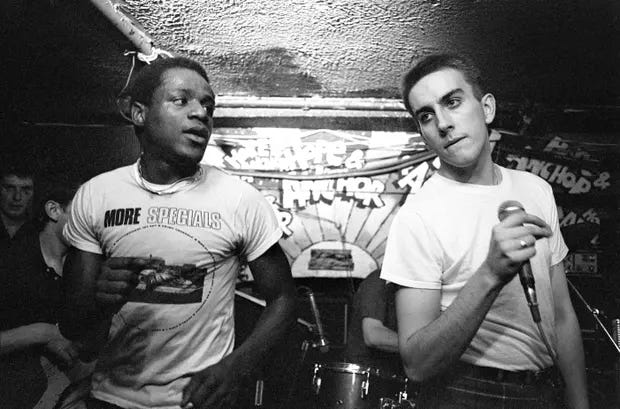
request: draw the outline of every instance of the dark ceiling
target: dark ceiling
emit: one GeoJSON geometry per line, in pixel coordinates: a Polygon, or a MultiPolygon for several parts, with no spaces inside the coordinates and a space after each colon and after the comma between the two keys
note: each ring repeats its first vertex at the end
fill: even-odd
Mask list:
{"type": "MultiPolygon", "coordinates": [[[[127,0],[122,8],[137,20],[153,38],[155,47],[198,59],[207,67],[218,95],[274,97],[398,98],[399,77],[413,59],[434,51],[449,50],[468,54],[482,66],[489,79],[489,87],[501,102],[522,106],[527,103],[604,110],[615,115],[620,104],[620,76],[617,68],[620,61],[620,3],[616,0],[473,0],[311,0],[249,1],[233,0],[127,0]]],[[[115,96],[125,83],[131,64],[131,57],[122,55],[125,50],[136,49],[89,1],[65,0],[42,1],[4,0],[0,6],[2,13],[3,101],[0,107],[4,122],[30,122],[107,123],[119,121],[115,106],[115,96]]]]}

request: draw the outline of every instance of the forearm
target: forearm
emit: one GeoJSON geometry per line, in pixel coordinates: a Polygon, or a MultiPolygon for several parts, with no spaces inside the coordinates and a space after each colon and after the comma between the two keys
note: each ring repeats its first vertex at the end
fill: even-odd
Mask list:
{"type": "Polygon", "coordinates": [[[253,330],[243,343],[231,353],[230,359],[240,359],[240,363],[243,367],[243,371],[247,373],[254,370],[256,366],[261,364],[268,354],[283,338],[286,333],[294,323],[295,299],[294,292],[290,292],[281,295],[269,302],[261,314],[253,330]]]}
{"type": "Polygon", "coordinates": [[[400,351],[407,374],[413,381],[422,381],[442,372],[459,359],[473,338],[502,287],[500,283],[490,277],[484,267],[472,276],[449,307],[434,320],[424,327],[415,332],[400,345],[400,351]]]}
{"type": "Polygon", "coordinates": [[[79,343],[81,352],[80,359],[91,360],[96,353],[106,341],[111,323],[112,312],[104,310],[96,301],[95,294],[95,282],[99,272],[102,256],[78,251],[72,247],[67,257],[64,268],[63,284],[64,302],[59,321],[59,327],[62,335],[71,340],[79,343]]]}
{"type": "Polygon", "coordinates": [[[54,324],[46,323],[35,323],[11,329],[0,332],[0,355],[10,354],[16,351],[23,350],[29,348],[40,346],[45,344],[57,334],[58,330],[54,324]]]}
{"type": "Polygon", "coordinates": [[[557,339],[562,340],[557,343],[559,368],[566,385],[565,392],[567,402],[569,409],[585,409],[589,408],[587,394],[587,385],[585,371],[585,364],[583,347],[579,325],[575,315],[572,313],[561,319],[556,324],[557,339]]]}
{"type": "Polygon", "coordinates": [[[382,351],[397,353],[399,352],[398,341],[398,334],[394,331],[386,327],[380,322],[370,324],[366,322],[363,322],[363,330],[364,342],[368,347],[378,349],[382,351]]]}

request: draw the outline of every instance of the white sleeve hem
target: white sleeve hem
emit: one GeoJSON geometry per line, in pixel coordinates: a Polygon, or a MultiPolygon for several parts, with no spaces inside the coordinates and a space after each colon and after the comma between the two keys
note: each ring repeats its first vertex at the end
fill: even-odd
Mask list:
{"type": "Polygon", "coordinates": [[[440,290],[442,286],[441,282],[433,282],[412,280],[401,277],[388,274],[381,274],[381,278],[385,280],[404,287],[423,289],[440,290]]]}
{"type": "Polygon", "coordinates": [[[278,227],[272,234],[268,239],[264,241],[262,245],[256,249],[251,253],[247,255],[247,261],[250,262],[258,258],[264,253],[279,240],[282,236],[282,231],[278,227]]]}
{"type": "Polygon", "coordinates": [[[71,242],[71,245],[79,250],[96,254],[103,254],[103,253],[100,247],[94,244],[86,243],[77,243],[71,242]]]}

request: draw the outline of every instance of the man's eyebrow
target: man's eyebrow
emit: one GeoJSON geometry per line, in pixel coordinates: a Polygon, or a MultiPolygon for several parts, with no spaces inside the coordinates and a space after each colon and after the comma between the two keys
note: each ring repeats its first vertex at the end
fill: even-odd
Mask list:
{"type": "Polygon", "coordinates": [[[416,117],[421,113],[429,112],[433,112],[433,109],[429,106],[424,106],[419,109],[414,111],[414,117],[416,117]]]}
{"type": "Polygon", "coordinates": [[[441,103],[445,103],[456,94],[460,94],[464,92],[463,89],[459,88],[457,88],[450,91],[440,98],[441,103]]]}
{"type": "MultiPolygon", "coordinates": [[[[459,88],[456,88],[449,91],[441,97],[440,96],[439,101],[443,104],[444,104],[451,98],[456,94],[464,93],[463,89],[459,88]]],[[[428,112],[433,112],[433,109],[429,106],[424,106],[419,109],[414,111],[414,116],[416,116],[421,113],[428,112]]]]}

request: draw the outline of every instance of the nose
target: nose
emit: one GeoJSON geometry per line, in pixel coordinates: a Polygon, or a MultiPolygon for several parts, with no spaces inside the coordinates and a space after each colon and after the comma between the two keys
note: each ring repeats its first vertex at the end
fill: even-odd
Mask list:
{"type": "Polygon", "coordinates": [[[190,117],[198,118],[204,121],[206,120],[208,116],[207,111],[207,107],[202,104],[198,101],[194,100],[190,108],[190,114],[189,112],[190,117]]]}
{"type": "Polygon", "coordinates": [[[450,113],[443,109],[436,110],[437,125],[442,135],[443,136],[448,135],[449,131],[453,129],[453,124],[452,119],[450,113]]]}
{"type": "Polygon", "coordinates": [[[17,202],[21,201],[23,196],[23,192],[19,189],[15,189],[12,196],[13,200],[17,202]]]}

